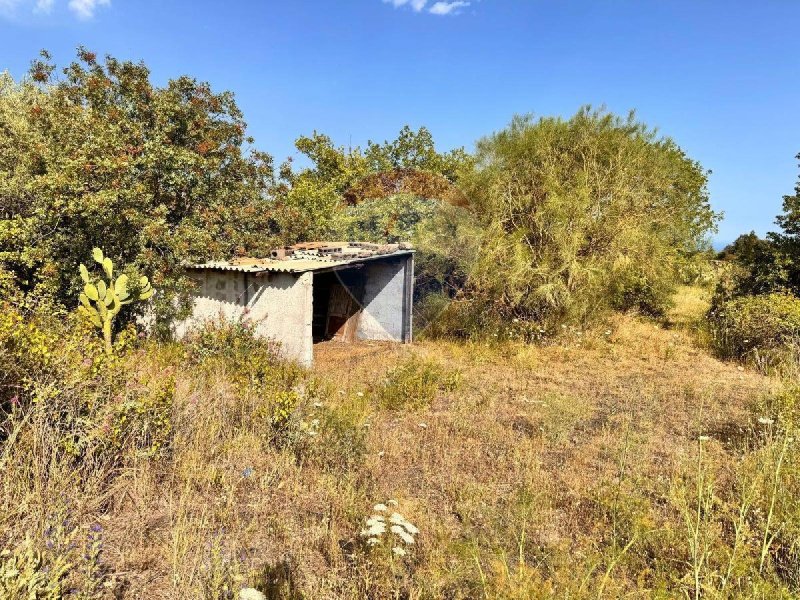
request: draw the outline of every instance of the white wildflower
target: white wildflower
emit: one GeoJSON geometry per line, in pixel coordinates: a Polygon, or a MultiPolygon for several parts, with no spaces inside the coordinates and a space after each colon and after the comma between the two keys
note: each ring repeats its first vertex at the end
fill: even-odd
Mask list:
{"type": "Polygon", "coordinates": [[[406,551],[401,547],[392,547],[392,552],[396,555],[401,557],[406,555],[406,551]]]}
{"type": "Polygon", "coordinates": [[[408,532],[414,535],[418,534],[419,533],[419,529],[415,527],[411,522],[406,521],[403,525],[408,532]]]}
{"type": "Polygon", "coordinates": [[[706,435],[700,435],[698,439],[700,442],[709,441],[711,440],[711,437],[706,435]]]}
{"type": "Polygon", "coordinates": [[[421,422],[418,425],[419,427],[423,429],[427,429],[428,426],[427,423],[421,422]]]}
{"type": "Polygon", "coordinates": [[[374,515],[367,519],[366,524],[371,527],[377,523],[383,523],[385,520],[383,516],[378,515],[374,515]]]}
{"type": "Polygon", "coordinates": [[[367,540],[367,544],[371,546],[373,546],[379,543],[379,541],[376,537],[372,537],[367,540]]]}
{"type": "Polygon", "coordinates": [[[774,420],[766,417],[760,417],[757,422],[763,425],[772,425],[774,422],[774,420]]]}
{"type": "Polygon", "coordinates": [[[380,503],[373,506],[373,510],[377,512],[387,512],[388,510],[387,506],[384,504],[380,503]]]}
{"type": "Polygon", "coordinates": [[[386,532],[386,524],[378,522],[372,525],[367,529],[361,531],[361,537],[377,537],[381,535],[386,532]]]}
{"type": "Polygon", "coordinates": [[[266,600],[266,596],[261,592],[254,588],[242,588],[239,593],[239,600],[266,600]]]}
{"type": "Polygon", "coordinates": [[[313,407],[318,409],[323,407],[324,405],[323,403],[319,402],[315,402],[313,405],[313,407]]]}
{"type": "Polygon", "coordinates": [[[364,395],[364,393],[359,391],[356,395],[359,397],[363,397],[364,395]]]}
{"type": "Polygon", "coordinates": [[[395,534],[399,537],[407,544],[414,544],[414,537],[410,534],[402,527],[398,525],[393,525],[390,529],[391,532],[395,534]]]}

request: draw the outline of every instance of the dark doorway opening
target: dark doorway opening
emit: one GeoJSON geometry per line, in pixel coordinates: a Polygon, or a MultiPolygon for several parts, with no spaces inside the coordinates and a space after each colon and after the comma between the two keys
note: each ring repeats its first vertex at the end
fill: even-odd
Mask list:
{"type": "Polygon", "coordinates": [[[364,274],[358,267],[325,273],[315,273],[313,279],[313,307],[312,334],[314,343],[333,339],[346,342],[355,341],[364,292],[364,274]]]}

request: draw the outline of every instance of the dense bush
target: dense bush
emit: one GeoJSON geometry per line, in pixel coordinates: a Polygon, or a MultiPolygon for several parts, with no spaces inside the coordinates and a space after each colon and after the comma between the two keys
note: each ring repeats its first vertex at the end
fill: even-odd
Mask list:
{"type": "Polygon", "coordinates": [[[515,317],[533,320],[548,328],[557,322],[586,320],[607,309],[637,309],[650,313],[662,312],[683,266],[707,246],[706,236],[713,229],[717,216],[709,209],[705,172],[669,138],[661,138],[632,116],[625,118],[584,109],[569,119],[516,117],[508,128],[480,141],[477,146],[477,171],[463,182],[471,208],[482,224],[480,253],[468,272],[467,293],[479,314],[489,310],[506,319],[515,317]]]}
{"type": "Polygon", "coordinates": [[[765,358],[773,357],[800,344],[800,298],[785,294],[774,293],[764,295],[739,297],[715,306],[709,314],[713,342],[717,350],[722,356],[730,358],[760,357],[765,358]]]}
{"type": "Polygon", "coordinates": [[[273,181],[271,158],[267,154],[246,151],[245,123],[231,93],[214,93],[208,85],[185,76],[169,81],[163,88],[153,84],[146,66],[107,57],[102,64],[91,52],[81,49],[78,60],[63,70],[63,78],[57,78],[47,55],[34,63],[28,78],[16,83],[6,74],[0,76],[0,223],[0,280],[12,276],[14,285],[31,298],[45,298],[72,307],[81,283],[75,274],[94,246],[100,245],[115,262],[129,264],[150,277],[159,294],[155,301],[159,314],[168,315],[175,309],[174,299],[187,291],[191,282],[180,273],[181,262],[211,258],[229,258],[237,254],[267,252],[273,237],[267,193],[273,181]]]}

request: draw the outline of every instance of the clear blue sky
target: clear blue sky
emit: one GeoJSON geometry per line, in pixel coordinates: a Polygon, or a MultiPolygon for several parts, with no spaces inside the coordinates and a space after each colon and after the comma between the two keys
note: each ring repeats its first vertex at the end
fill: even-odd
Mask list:
{"type": "Polygon", "coordinates": [[[293,152],[293,139],[316,128],[344,144],[392,138],[403,124],[430,127],[440,148],[471,146],[477,138],[503,127],[515,113],[570,115],[583,104],[604,105],[619,113],[635,107],[641,118],[671,137],[712,172],[710,189],[714,208],[726,212],[717,243],[753,229],[762,234],[772,227],[784,193],[791,193],[798,174],[796,155],[800,148],[800,1],[774,1],[472,0],[469,4],[415,0],[228,0],[0,0],[0,68],[19,78],[40,49],[49,48],[60,65],[72,59],[77,44],[124,59],[145,60],[157,82],[185,73],[235,92],[257,146],[274,154],[278,162],[293,152]]]}

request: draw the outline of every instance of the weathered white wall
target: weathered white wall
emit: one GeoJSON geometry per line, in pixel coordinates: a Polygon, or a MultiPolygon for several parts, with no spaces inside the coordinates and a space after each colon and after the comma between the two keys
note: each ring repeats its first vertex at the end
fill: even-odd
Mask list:
{"type": "Polygon", "coordinates": [[[175,333],[180,337],[203,321],[220,319],[235,320],[243,318],[247,307],[247,318],[255,324],[256,335],[269,338],[279,343],[282,355],[309,366],[313,358],[313,351],[311,327],[312,319],[312,277],[310,273],[299,275],[284,273],[269,273],[259,277],[241,272],[203,269],[193,271],[192,276],[199,284],[195,294],[192,316],[176,324],[175,333]]]}
{"type": "Polygon", "coordinates": [[[413,258],[403,256],[397,259],[369,262],[365,264],[365,286],[362,312],[359,319],[357,338],[363,340],[410,341],[410,323],[411,315],[410,288],[414,273],[407,273],[407,269],[413,271],[413,258]]]}

